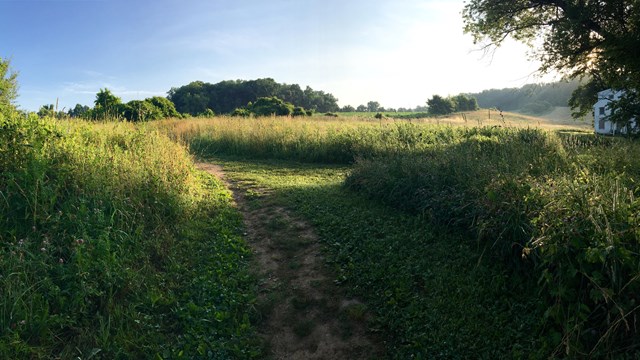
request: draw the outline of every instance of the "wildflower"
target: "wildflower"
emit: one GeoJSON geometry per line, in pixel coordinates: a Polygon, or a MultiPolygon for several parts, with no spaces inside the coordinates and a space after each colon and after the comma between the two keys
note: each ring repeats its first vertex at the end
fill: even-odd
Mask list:
{"type": "Polygon", "coordinates": [[[61,264],[65,263],[64,262],[64,259],[63,258],[59,258],[59,261],[57,261],[61,264]]]}
{"type": "Polygon", "coordinates": [[[84,239],[83,239],[79,238],[81,239],[76,239],[76,243],[79,245],[83,244],[84,243],[84,239]]]}
{"type": "Polygon", "coordinates": [[[47,249],[44,247],[43,247],[39,250],[42,252],[46,252],[47,249]]]}

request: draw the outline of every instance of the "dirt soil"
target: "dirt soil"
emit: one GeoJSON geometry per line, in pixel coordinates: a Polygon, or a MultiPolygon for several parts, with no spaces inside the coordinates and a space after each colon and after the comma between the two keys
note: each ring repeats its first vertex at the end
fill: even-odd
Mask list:
{"type": "Polygon", "coordinates": [[[343,291],[333,282],[335,278],[324,261],[318,237],[308,223],[296,217],[286,209],[271,203],[269,192],[252,184],[236,181],[226,176],[221,166],[209,163],[197,163],[200,169],[213,174],[225,182],[232,193],[238,208],[243,215],[247,241],[255,255],[255,271],[260,281],[259,297],[257,307],[261,317],[257,330],[264,341],[266,353],[269,359],[376,359],[383,358],[382,346],[367,329],[367,307],[357,299],[345,297],[343,291]]]}

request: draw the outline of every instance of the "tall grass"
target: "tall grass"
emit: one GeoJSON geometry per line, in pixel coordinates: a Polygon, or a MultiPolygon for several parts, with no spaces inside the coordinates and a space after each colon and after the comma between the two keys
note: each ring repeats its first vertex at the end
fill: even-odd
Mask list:
{"type": "Polygon", "coordinates": [[[306,162],[350,164],[357,158],[377,156],[385,154],[415,152],[440,142],[449,142],[459,130],[449,126],[439,126],[437,131],[422,131],[428,127],[404,121],[382,120],[352,120],[340,118],[336,120],[302,120],[294,118],[279,117],[254,119],[220,118],[201,120],[181,121],[177,120],[161,122],[155,125],[175,139],[188,145],[193,153],[200,155],[214,155],[218,154],[239,155],[257,158],[292,159],[306,162]]]}
{"type": "Polygon", "coordinates": [[[546,333],[545,346],[534,356],[611,357],[640,352],[637,324],[640,280],[640,232],[639,213],[640,145],[631,140],[603,138],[584,133],[554,133],[539,129],[510,127],[506,121],[500,126],[483,127],[431,125],[426,122],[391,121],[299,120],[280,118],[252,120],[219,118],[207,121],[167,122],[159,124],[161,128],[187,144],[195,153],[203,155],[229,154],[255,158],[275,158],[314,162],[356,164],[344,183],[350,188],[402,210],[429,218],[434,222],[465,234],[476,242],[484,259],[499,260],[511,270],[539,281],[539,289],[546,302],[542,304],[544,316],[539,323],[546,333]]]}
{"type": "Polygon", "coordinates": [[[638,315],[640,264],[637,255],[640,251],[639,187],[637,182],[640,177],[640,144],[622,139],[603,139],[590,135],[559,135],[538,130],[486,129],[460,134],[452,143],[434,146],[420,153],[387,156],[360,160],[346,180],[346,186],[409,212],[425,214],[438,223],[462,230],[474,236],[487,256],[499,259],[525,274],[539,278],[542,292],[548,301],[544,304],[545,318],[540,320],[548,336],[543,354],[598,357],[603,356],[618,356],[621,352],[638,351],[640,344],[635,320],[638,315]]]}
{"type": "Polygon", "coordinates": [[[0,358],[157,358],[211,356],[257,355],[246,310],[252,300],[251,281],[245,269],[246,250],[236,230],[241,221],[231,206],[230,197],[219,183],[196,173],[186,149],[157,132],[126,124],[68,124],[9,114],[0,116],[0,329],[0,358]]]}

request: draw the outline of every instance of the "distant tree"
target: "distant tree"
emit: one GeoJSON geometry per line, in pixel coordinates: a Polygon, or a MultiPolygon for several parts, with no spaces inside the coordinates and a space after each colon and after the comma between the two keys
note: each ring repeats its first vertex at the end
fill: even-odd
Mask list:
{"type": "Polygon", "coordinates": [[[367,111],[372,112],[377,112],[380,108],[381,107],[379,102],[375,101],[369,101],[367,104],[367,111]]]}
{"type": "Polygon", "coordinates": [[[215,117],[215,112],[212,110],[208,108],[205,111],[199,114],[198,113],[198,117],[207,118],[211,118],[215,117]]]}
{"type": "Polygon", "coordinates": [[[162,111],[152,103],[147,100],[132,100],[125,104],[120,106],[123,116],[126,120],[136,122],[155,120],[160,119],[164,117],[162,111]]]}
{"type": "Polygon", "coordinates": [[[82,118],[86,116],[90,109],[87,105],[76,104],[74,108],[70,109],[68,112],[68,116],[72,117],[73,118],[82,118]]]}
{"type": "Polygon", "coordinates": [[[253,102],[262,97],[275,97],[296,106],[319,111],[338,111],[337,99],[333,95],[320,91],[316,91],[307,86],[305,90],[301,89],[299,85],[280,84],[269,78],[250,80],[251,81],[237,80],[228,80],[213,84],[197,81],[178,88],[172,88],[168,94],[168,99],[174,103],[177,111],[194,115],[201,113],[207,108],[215,109],[218,113],[231,113],[236,109],[244,106],[249,102],[253,102]]]}
{"type": "Polygon", "coordinates": [[[339,110],[342,112],[355,112],[356,110],[353,106],[349,105],[345,105],[339,110]]]}
{"type": "Polygon", "coordinates": [[[251,113],[247,108],[236,108],[231,114],[231,116],[236,117],[250,117],[251,113]]]}
{"type": "Polygon", "coordinates": [[[364,105],[359,105],[356,109],[357,112],[366,112],[368,108],[364,105]]]}
{"type": "Polygon", "coordinates": [[[174,103],[168,99],[163,97],[155,96],[145,100],[152,104],[158,109],[159,109],[162,115],[162,118],[173,118],[180,117],[180,115],[176,109],[174,103]]]}
{"type": "Polygon", "coordinates": [[[462,94],[456,96],[451,99],[454,104],[454,110],[458,112],[465,111],[474,111],[478,109],[478,104],[476,98],[462,94]]]}
{"type": "Polygon", "coordinates": [[[10,64],[9,60],[4,59],[0,56],[0,113],[5,113],[11,109],[15,109],[13,103],[17,96],[17,90],[18,86],[17,81],[17,73],[12,71],[11,72],[10,64]]]}
{"type": "Polygon", "coordinates": [[[434,95],[432,98],[427,101],[428,107],[428,112],[433,115],[445,115],[449,114],[453,112],[455,108],[454,104],[452,100],[448,98],[444,98],[438,95],[434,95]]]}
{"type": "MultiPolygon", "coordinates": [[[[187,113],[194,116],[203,112],[209,107],[209,85],[201,81],[195,81],[179,88],[171,88],[168,93],[168,99],[174,103],[177,110],[182,113],[187,113]]],[[[246,104],[248,102],[244,102],[242,105],[246,104]]]]}
{"type": "Polygon", "coordinates": [[[304,108],[297,106],[298,107],[294,107],[292,114],[293,117],[306,116],[311,116],[312,114],[313,113],[308,114],[306,110],[304,108]]]}
{"type": "Polygon", "coordinates": [[[405,107],[401,107],[396,110],[399,112],[408,112],[412,109],[403,108],[405,107]]]}
{"type": "Polygon", "coordinates": [[[46,105],[42,105],[39,110],[38,109],[37,115],[42,118],[45,117],[54,117],[55,115],[54,105],[52,104],[48,104],[46,105]]]}
{"type": "Polygon", "coordinates": [[[122,103],[120,98],[114,95],[111,91],[106,88],[102,89],[96,94],[96,98],[94,102],[95,106],[91,113],[94,119],[99,119],[116,118],[120,116],[121,108],[122,103]]]}

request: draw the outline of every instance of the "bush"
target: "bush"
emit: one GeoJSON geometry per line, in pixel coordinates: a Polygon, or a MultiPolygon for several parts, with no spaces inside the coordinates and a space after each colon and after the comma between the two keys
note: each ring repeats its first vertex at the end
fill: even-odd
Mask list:
{"type": "Polygon", "coordinates": [[[245,117],[250,117],[251,114],[249,110],[245,108],[237,108],[232,112],[231,116],[236,117],[242,117],[247,118],[245,117]]]}
{"type": "Polygon", "coordinates": [[[276,97],[262,97],[257,99],[254,103],[250,103],[247,107],[249,111],[257,116],[287,116],[293,114],[293,105],[282,100],[276,97]]]}
{"type": "Polygon", "coordinates": [[[215,112],[212,110],[208,108],[206,110],[201,113],[197,115],[198,117],[207,118],[211,118],[215,117],[215,112]]]}
{"type": "Polygon", "coordinates": [[[308,116],[304,109],[305,108],[299,107],[295,107],[293,110],[292,116],[294,117],[303,116],[308,116]]]}

